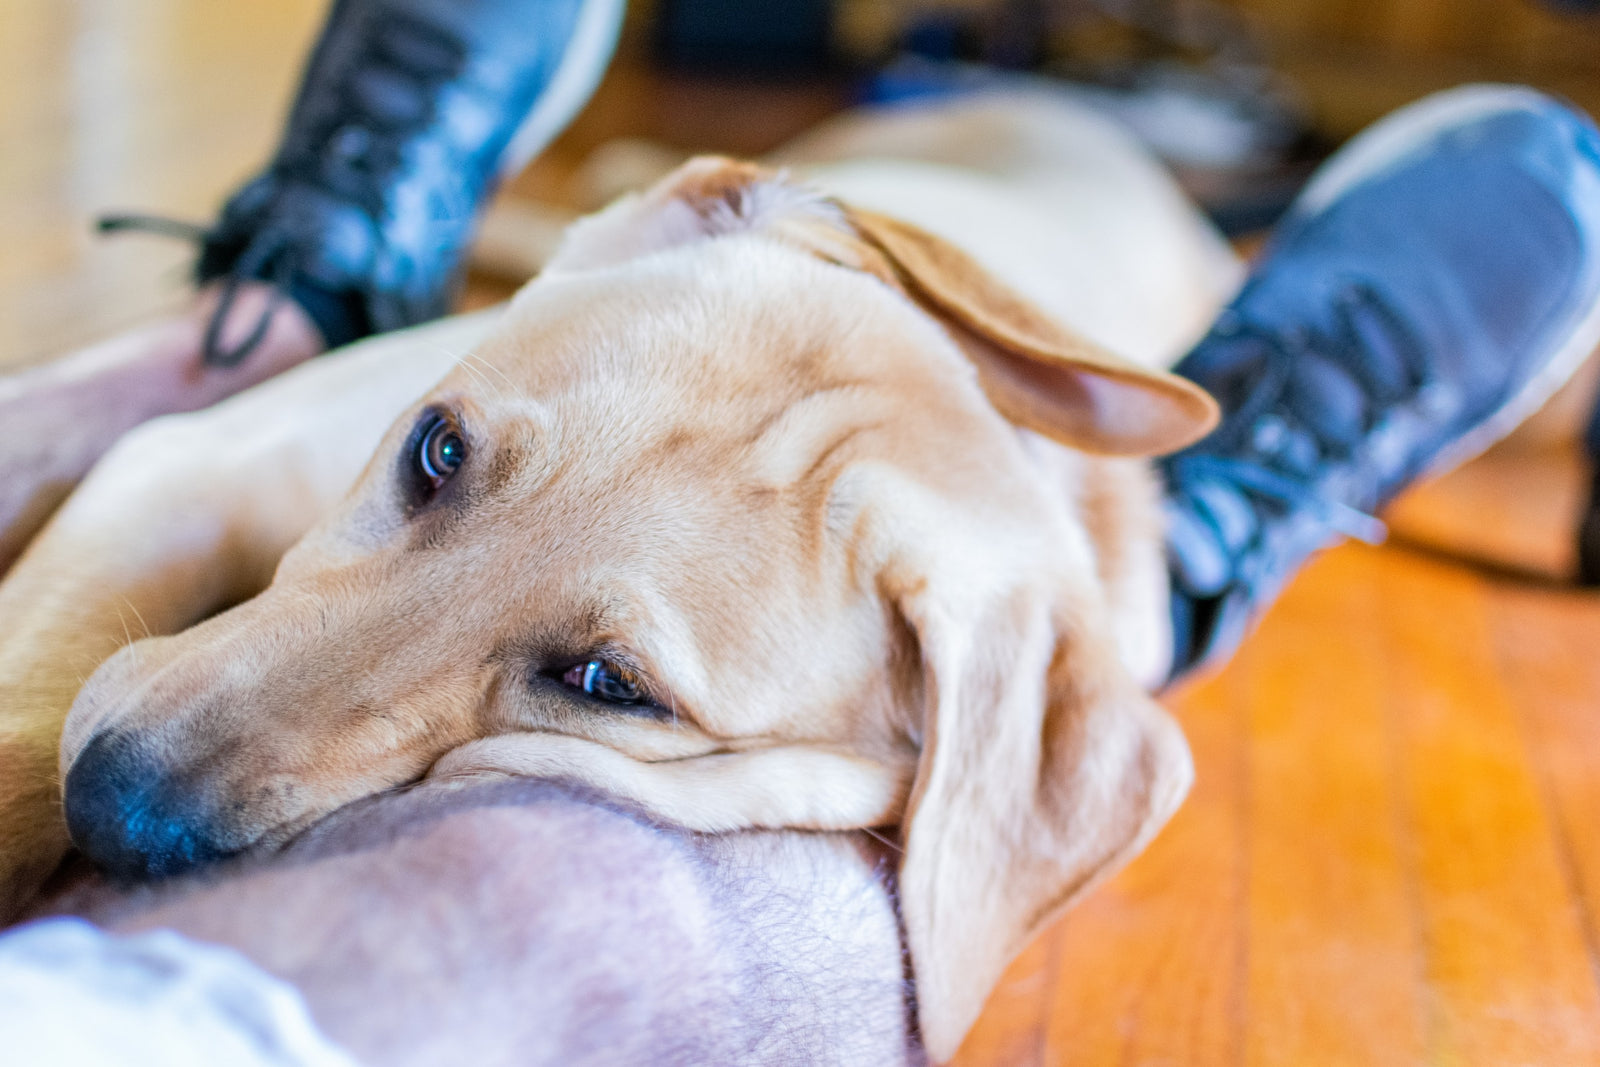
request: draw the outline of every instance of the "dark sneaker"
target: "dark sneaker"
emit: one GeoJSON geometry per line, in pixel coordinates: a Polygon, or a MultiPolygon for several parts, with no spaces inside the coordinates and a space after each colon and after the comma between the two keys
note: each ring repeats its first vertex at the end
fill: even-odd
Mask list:
{"type": "MultiPolygon", "coordinates": [[[[205,234],[197,271],[199,281],[251,278],[271,281],[301,304],[333,347],[372,333],[412,325],[447,312],[480,207],[501,175],[522,165],[555,136],[586,102],[609,61],[624,9],[622,0],[337,0],[305,72],[281,147],[265,172],[235,193],[215,227],[205,234]]],[[[216,322],[206,345],[208,362],[228,364],[243,358],[260,334],[231,351],[218,350],[216,322]]],[[[216,320],[228,312],[226,296],[216,320]]]]}
{"type": "Polygon", "coordinates": [[[1600,586],[1600,401],[1596,401],[1584,437],[1584,446],[1589,462],[1591,480],[1587,506],[1580,518],[1576,540],[1577,584],[1591,588],[1600,586]]]}
{"type": "Polygon", "coordinates": [[[1227,656],[1308,555],[1343,535],[1378,541],[1384,530],[1373,514],[1414,479],[1468,459],[1508,432],[1557,388],[1600,340],[1600,135],[1588,119],[1529,89],[1476,85],[1430,97],[1382,120],[1330,159],[1296,201],[1237,298],[1176,370],[1214,393],[1225,415],[1214,434],[1162,463],[1167,484],[1175,646],[1174,675],[1227,656]]]}

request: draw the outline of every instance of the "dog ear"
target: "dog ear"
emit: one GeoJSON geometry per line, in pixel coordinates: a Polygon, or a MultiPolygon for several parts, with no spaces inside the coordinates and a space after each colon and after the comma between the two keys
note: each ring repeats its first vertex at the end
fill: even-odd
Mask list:
{"type": "Polygon", "coordinates": [[[1193,778],[1188,748],[1179,727],[1123,670],[1102,628],[1060,606],[1079,597],[1050,598],[1025,579],[1004,597],[952,596],[919,577],[893,597],[921,648],[924,711],[921,756],[901,829],[900,905],[917,985],[919,1022],[927,1049],[937,1062],[951,1058],[1010,960],[1067,906],[1133,857],[1176,810],[1193,778]]]}
{"type": "Polygon", "coordinates": [[[845,207],[846,217],[858,234],[884,256],[895,282],[950,329],[975,364],[989,401],[1012,422],[1076,449],[1104,455],[1157,455],[1177,450],[1209,433],[1218,419],[1217,404],[1202,388],[1174,374],[1148,369],[1116,355],[1079,336],[1011,290],[963,252],[939,238],[909,224],[868,211],[845,207]]]}
{"type": "Polygon", "coordinates": [[[854,241],[839,206],[809,187],[787,180],[786,174],[756,164],[715,156],[698,156],[681,165],[644,192],[623,197],[605,209],[575,222],[569,229],[561,247],[546,267],[546,272],[575,271],[615,265],[640,256],[716,236],[755,231],[794,243],[829,258],[827,244],[843,247],[854,241]]]}
{"type": "Polygon", "coordinates": [[[842,266],[872,274],[904,292],[944,323],[972,360],[991,403],[1012,422],[1080,450],[1109,455],[1154,455],[1176,450],[1208,433],[1217,420],[1217,407],[1208,394],[1188,380],[1127,361],[1078,336],[1016,294],[956,247],[907,223],[838,203],[768,167],[715,156],[700,156],[680,166],[643,193],[627,197],[573,225],[545,272],[554,273],[608,266],[657,251],[728,233],[755,232],[842,266]]]}

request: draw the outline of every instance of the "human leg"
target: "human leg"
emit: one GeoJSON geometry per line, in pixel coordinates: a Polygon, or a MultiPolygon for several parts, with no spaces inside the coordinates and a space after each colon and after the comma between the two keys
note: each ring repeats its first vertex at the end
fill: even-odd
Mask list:
{"type": "Polygon", "coordinates": [[[1371,515],[1417,478],[1462,462],[1498,439],[1553,392],[1600,341],[1600,134],[1587,118],[1527,88],[1476,86],[1431,97],[1388,117],[1330,160],[1293,207],[1237,298],[1176,370],[1211,390],[1224,408],[1223,422],[1211,437],[1162,462],[1167,485],[1176,656],[1173,675],[1225,658],[1306,557],[1341,535],[1378,539],[1383,528],[1371,515]]]}
{"type": "MultiPolygon", "coordinates": [[[[259,344],[256,357],[232,368],[206,365],[199,358],[206,326],[216,306],[216,292],[202,292],[191,310],[153,322],[55,360],[0,379],[0,421],[8,430],[0,451],[7,469],[0,481],[0,577],[25,548],[32,537],[87,471],[123,434],[151,418],[200,409],[277,374],[323,350],[315,325],[293,305],[283,305],[274,315],[259,344]]],[[[240,341],[250,315],[261,315],[273,300],[269,287],[255,282],[239,290],[224,338],[231,344],[240,341]]]]}
{"type": "Polygon", "coordinates": [[[438,781],[352,805],[318,825],[281,853],[133,893],[102,884],[69,894],[54,905],[125,933],[162,928],[235,949],[300,990],[321,1030],[366,1063],[628,1064],[637,1063],[888,1064],[921,1062],[912,1045],[899,934],[891,900],[878,875],[883,858],[868,839],[842,835],[761,832],[703,837],[664,827],[610,800],[553,781],[510,780],[467,783],[438,781]]]}

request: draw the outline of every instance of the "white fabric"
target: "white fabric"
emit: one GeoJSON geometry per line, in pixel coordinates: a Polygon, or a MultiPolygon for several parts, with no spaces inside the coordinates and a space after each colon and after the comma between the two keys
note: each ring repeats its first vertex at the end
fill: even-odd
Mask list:
{"type": "Polygon", "coordinates": [[[49,919],[19,927],[0,936],[0,1061],[32,1067],[217,1067],[355,1067],[355,1061],[317,1032],[301,997],[292,987],[260,970],[237,952],[192,941],[168,930],[117,937],[78,919],[49,919]]]}

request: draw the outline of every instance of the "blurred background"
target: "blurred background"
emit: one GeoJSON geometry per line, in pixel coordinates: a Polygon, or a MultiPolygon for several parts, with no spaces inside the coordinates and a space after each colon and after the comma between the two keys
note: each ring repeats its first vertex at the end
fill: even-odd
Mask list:
{"type": "MultiPolygon", "coordinates": [[[[502,192],[505,201],[585,208],[612,192],[655,151],[760,154],[842,107],[1030,80],[1102,108],[1130,125],[1169,163],[1190,193],[1247,252],[1324,154],[1385,112],[1434,90],[1477,79],[1529,83],[1600,113],[1600,0],[634,0],[619,54],[592,102],[564,136],[502,192]],[[599,182],[590,153],[622,138],[631,150],[612,153],[599,182]]],[[[326,11],[323,0],[0,0],[0,367],[30,363],[107,335],[185,300],[191,250],[181,243],[144,238],[96,239],[89,223],[103,211],[129,208],[204,222],[272,150],[303,59],[326,11]]],[[[1546,575],[1571,572],[1570,530],[1587,478],[1572,442],[1596,385],[1592,366],[1509,449],[1533,456],[1539,476],[1478,478],[1474,467],[1427,507],[1400,504],[1398,528],[1546,575]],[[1526,497],[1504,522],[1481,522],[1485,508],[1520,490],[1526,497]]],[[[471,305],[501,298],[514,284],[489,272],[476,273],[466,295],[471,305]]]]}
{"type": "MultiPolygon", "coordinates": [[[[1104,108],[1135,127],[1230,234],[1247,235],[1270,221],[1317,159],[1365,124],[1424,93],[1472,80],[1518,81],[1557,93],[1593,112],[1600,109],[1600,0],[760,0],[635,0],[617,60],[589,109],[510,192],[557,202],[571,191],[562,185],[591,150],[618,137],[646,138],[678,149],[760,154],[838,108],[1031,78],[1104,108]]],[[[0,4],[0,180],[7,195],[0,209],[6,269],[33,279],[0,316],[0,362],[22,361],[82,341],[147,308],[150,289],[171,277],[141,268],[144,242],[91,244],[81,220],[110,207],[135,205],[202,220],[268,153],[326,0],[3,0],[0,4]],[[83,268],[91,277],[56,296],[50,276],[83,268]],[[105,316],[83,317],[89,303],[106,304],[105,316]],[[25,251],[35,241],[52,253],[36,259],[25,251]],[[57,300],[77,305],[63,322],[57,300]]]]}
{"type": "MultiPolygon", "coordinates": [[[[618,137],[645,138],[683,150],[760,154],[840,107],[1026,80],[1041,82],[1112,112],[1139,132],[1230,234],[1245,235],[1271,221],[1315,162],[1346,137],[1393,108],[1434,90],[1472,80],[1520,81],[1561,95],[1593,112],[1600,108],[1600,0],[761,0],[635,0],[617,62],[578,123],[513,190],[551,201],[571,193],[562,184],[593,148],[618,137]]],[[[59,225],[113,206],[135,204],[202,220],[267,153],[326,0],[138,0],[5,0],[0,5],[0,138],[0,178],[9,194],[0,215],[11,264],[43,285],[0,318],[0,361],[13,363],[84,340],[102,329],[100,318],[54,317],[41,267],[103,267],[115,284],[92,295],[137,315],[155,278],[121,271],[120,253],[89,253],[85,229],[59,225]],[[17,259],[18,244],[66,240],[47,260],[17,259]]]]}
{"type": "Polygon", "coordinates": [[[1388,111],[1436,89],[1479,80],[1521,82],[1557,93],[1593,111],[1600,103],[1600,1],[1580,0],[925,0],[651,0],[631,5],[629,47],[599,104],[613,101],[617,113],[585,123],[591,136],[670,134],[689,144],[752,154],[767,149],[826,112],[848,103],[892,100],[1023,80],[1041,81],[1112,112],[1139,131],[1228,230],[1243,233],[1268,223],[1312,163],[1341,141],[1388,111]]]}

